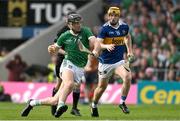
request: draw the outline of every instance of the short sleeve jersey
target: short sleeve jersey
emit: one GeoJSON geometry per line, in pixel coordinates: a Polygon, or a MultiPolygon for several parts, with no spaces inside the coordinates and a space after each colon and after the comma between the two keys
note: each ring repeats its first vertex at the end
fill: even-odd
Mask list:
{"type": "Polygon", "coordinates": [[[117,28],[113,28],[109,23],[105,23],[102,27],[99,33],[98,38],[104,39],[103,40],[103,44],[115,44],[115,49],[113,51],[109,52],[107,49],[103,50],[102,54],[99,56],[104,60],[103,63],[106,64],[113,64],[123,59],[123,55],[126,49],[125,43],[124,41],[124,37],[128,34],[129,28],[129,26],[125,23],[121,21],[119,21],[119,26],[117,28]]]}
{"type": "Polygon", "coordinates": [[[69,30],[62,34],[58,39],[56,43],[59,47],[62,47],[63,46],[66,53],[65,58],[65,59],[69,60],[74,64],[79,67],[84,67],[86,65],[88,58],[88,54],[85,52],[80,51],[79,47],[78,46],[78,42],[81,41],[84,46],[88,49],[90,48],[89,43],[89,38],[93,35],[91,31],[88,27],[82,27],[81,30],[81,32],[76,36],[72,34],[69,30]]]}

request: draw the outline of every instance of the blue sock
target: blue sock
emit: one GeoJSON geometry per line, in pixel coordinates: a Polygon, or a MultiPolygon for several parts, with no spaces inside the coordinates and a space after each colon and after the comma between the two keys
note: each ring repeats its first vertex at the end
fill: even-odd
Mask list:
{"type": "Polygon", "coordinates": [[[121,96],[121,99],[125,101],[126,100],[126,96],[121,96]]]}
{"type": "Polygon", "coordinates": [[[124,101],[125,103],[125,101],[127,97],[128,96],[121,96],[120,104],[122,104],[124,101]]]}

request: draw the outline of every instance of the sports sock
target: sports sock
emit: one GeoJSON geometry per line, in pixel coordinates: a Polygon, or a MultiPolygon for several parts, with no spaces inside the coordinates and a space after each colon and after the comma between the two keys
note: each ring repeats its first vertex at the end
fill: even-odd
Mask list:
{"type": "Polygon", "coordinates": [[[62,101],[59,101],[58,104],[57,109],[58,109],[66,104],[62,101]]]}
{"type": "Polygon", "coordinates": [[[97,108],[97,103],[96,102],[92,102],[92,106],[91,104],[92,108],[97,108]]]}
{"type": "Polygon", "coordinates": [[[80,89],[76,89],[78,90],[73,90],[73,107],[71,108],[76,109],[77,109],[77,107],[80,95],[80,89]]]}
{"type": "Polygon", "coordinates": [[[122,105],[123,101],[124,103],[127,97],[125,96],[121,96],[120,105],[121,103],[122,105]]]}
{"type": "Polygon", "coordinates": [[[36,106],[41,105],[41,101],[39,100],[34,100],[30,101],[30,103],[31,106],[36,106]]]}

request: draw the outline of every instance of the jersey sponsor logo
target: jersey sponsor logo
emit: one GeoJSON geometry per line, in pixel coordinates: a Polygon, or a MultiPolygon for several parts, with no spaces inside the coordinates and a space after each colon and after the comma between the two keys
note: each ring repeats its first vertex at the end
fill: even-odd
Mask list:
{"type": "Polygon", "coordinates": [[[110,37],[112,38],[109,37],[105,38],[103,42],[105,44],[111,44],[120,45],[124,45],[125,44],[124,41],[124,36],[122,37],[110,37]]]}
{"type": "Polygon", "coordinates": [[[68,39],[65,41],[69,43],[73,41],[71,39],[68,39]]]}
{"type": "Polygon", "coordinates": [[[110,30],[109,35],[113,35],[114,33],[115,32],[111,31],[110,30]]]}
{"type": "Polygon", "coordinates": [[[122,30],[123,35],[126,35],[127,33],[127,31],[126,30],[122,30]]]}
{"type": "Polygon", "coordinates": [[[115,31],[118,36],[121,34],[120,31],[115,31]]]}

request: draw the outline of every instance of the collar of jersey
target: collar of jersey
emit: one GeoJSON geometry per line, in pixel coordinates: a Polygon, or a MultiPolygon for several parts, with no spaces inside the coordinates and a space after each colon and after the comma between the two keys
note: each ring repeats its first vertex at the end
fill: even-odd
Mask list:
{"type": "Polygon", "coordinates": [[[70,29],[70,33],[75,36],[78,36],[78,34],[76,34],[71,30],[70,29]]]}
{"type": "Polygon", "coordinates": [[[110,23],[110,21],[108,21],[108,25],[115,29],[118,29],[120,25],[124,24],[123,23],[120,19],[118,22],[118,26],[117,27],[113,27],[110,23]]]}

